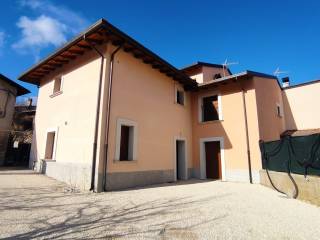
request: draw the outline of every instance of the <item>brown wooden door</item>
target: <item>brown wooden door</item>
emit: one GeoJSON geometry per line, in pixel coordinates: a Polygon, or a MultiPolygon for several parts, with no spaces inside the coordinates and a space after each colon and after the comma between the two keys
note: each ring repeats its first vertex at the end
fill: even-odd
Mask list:
{"type": "Polygon", "coordinates": [[[216,141],[211,141],[213,142],[205,142],[206,163],[206,172],[207,178],[212,179],[221,179],[222,177],[221,170],[220,151],[220,142],[216,141]]]}

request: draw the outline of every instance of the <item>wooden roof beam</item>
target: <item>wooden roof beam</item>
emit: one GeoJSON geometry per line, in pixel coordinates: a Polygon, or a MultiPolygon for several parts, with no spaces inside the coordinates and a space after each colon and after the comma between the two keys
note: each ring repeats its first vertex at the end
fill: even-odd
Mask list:
{"type": "Polygon", "coordinates": [[[169,77],[173,77],[175,75],[172,73],[167,73],[165,74],[169,77]]]}
{"type": "Polygon", "coordinates": [[[126,52],[130,52],[134,50],[134,48],[132,47],[127,47],[129,46],[125,47],[122,49],[126,52]]]}
{"type": "Polygon", "coordinates": [[[120,39],[112,41],[112,44],[116,46],[119,46],[123,44],[125,42],[123,40],[120,39]]]}
{"type": "Polygon", "coordinates": [[[133,56],[136,58],[142,58],[143,56],[143,54],[142,53],[134,52],[133,51],[133,56]]]}
{"type": "MultiPolygon", "coordinates": [[[[67,55],[60,55],[63,56],[64,58],[71,59],[75,59],[76,57],[77,56],[73,54],[69,54],[67,55]]],[[[66,53],[61,53],[64,54],[66,53]]]]}
{"type": "Polygon", "coordinates": [[[51,71],[44,70],[38,69],[40,70],[36,70],[35,73],[43,74],[47,74],[51,71]]]}
{"type": "Polygon", "coordinates": [[[84,54],[84,51],[82,50],[70,49],[67,51],[73,54],[81,55],[84,54]]]}
{"type": "Polygon", "coordinates": [[[152,64],[153,62],[153,60],[149,59],[143,59],[143,62],[147,64],[152,64]]]}
{"type": "Polygon", "coordinates": [[[59,64],[66,64],[70,61],[66,60],[54,59],[53,61],[59,64]]]}
{"type": "Polygon", "coordinates": [[[86,40],[94,44],[100,45],[104,42],[102,40],[90,38],[88,38],[90,37],[86,38],[86,40]]]}
{"type": "Polygon", "coordinates": [[[51,61],[47,63],[48,65],[56,67],[62,67],[62,64],[51,62],[53,61],[51,61]]]}
{"type": "Polygon", "coordinates": [[[88,45],[83,44],[79,43],[75,46],[79,47],[77,48],[86,49],[88,50],[92,48],[88,45]]]}
{"type": "Polygon", "coordinates": [[[55,70],[55,68],[48,66],[42,66],[42,69],[51,71],[54,70],[55,70]]]}
{"type": "Polygon", "coordinates": [[[152,68],[157,69],[158,69],[162,66],[161,65],[156,63],[157,64],[152,64],[152,68]]]}
{"type": "Polygon", "coordinates": [[[171,71],[166,68],[161,68],[159,69],[161,73],[169,73],[171,71]]]}
{"type": "Polygon", "coordinates": [[[33,73],[28,76],[35,77],[41,77],[45,75],[43,74],[37,73],[33,73]]]}

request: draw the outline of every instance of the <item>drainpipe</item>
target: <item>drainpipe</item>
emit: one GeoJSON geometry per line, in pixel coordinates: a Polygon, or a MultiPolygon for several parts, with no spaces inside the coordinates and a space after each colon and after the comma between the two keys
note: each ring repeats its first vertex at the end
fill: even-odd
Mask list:
{"type": "MultiPolygon", "coordinates": [[[[241,86],[242,96],[244,112],[245,126],[246,137],[247,155],[248,162],[249,174],[249,179],[251,184],[253,183],[252,176],[251,158],[250,145],[249,133],[248,126],[248,121],[247,112],[246,101],[245,90],[243,86],[242,86],[240,82],[239,81],[240,88],[241,86]]],[[[237,78],[236,79],[237,81],[237,78]]]]}
{"type": "Polygon", "coordinates": [[[88,41],[86,39],[86,35],[84,35],[83,38],[98,55],[101,56],[100,72],[99,77],[99,81],[97,99],[96,113],[95,120],[94,140],[93,147],[92,166],[91,180],[91,184],[90,191],[94,191],[95,185],[95,176],[96,166],[97,146],[98,135],[99,121],[100,115],[101,95],[101,89],[103,77],[104,62],[105,58],[103,54],[93,45],[88,41]]]}
{"type": "Polygon", "coordinates": [[[108,86],[107,106],[107,111],[106,134],[105,153],[105,159],[103,163],[104,164],[103,169],[103,190],[106,191],[107,191],[106,187],[107,167],[108,156],[109,138],[110,118],[111,107],[112,93],[113,72],[114,68],[114,58],[116,54],[121,48],[122,46],[120,45],[119,47],[114,50],[111,54],[110,59],[109,73],[108,86]]]}
{"type": "MultiPolygon", "coordinates": [[[[92,167],[91,180],[91,184],[90,191],[94,191],[95,189],[96,162],[97,154],[97,149],[98,133],[99,127],[100,109],[101,101],[102,87],[103,73],[105,57],[96,47],[86,40],[86,36],[84,35],[83,39],[87,42],[94,51],[101,57],[101,61],[99,79],[98,91],[97,102],[96,113],[95,124],[94,141],[93,146],[92,167]]],[[[106,155],[103,168],[103,188],[105,191],[106,180],[105,182],[107,167],[107,153],[108,149],[109,127],[110,116],[111,100],[112,79],[113,73],[113,62],[115,54],[120,50],[121,46],[119,46],[116,50],[112,52],[110,59],[109,73],[108,96],[107,101],[108,99],[107,110],[107,126],[106,124],[107,132],[105,150],[106,155]]]]}

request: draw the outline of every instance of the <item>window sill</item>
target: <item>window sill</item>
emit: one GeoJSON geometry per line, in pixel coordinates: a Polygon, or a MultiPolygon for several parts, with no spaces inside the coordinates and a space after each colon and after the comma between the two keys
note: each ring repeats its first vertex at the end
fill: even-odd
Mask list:
{"type": "Polygon", "coordinates": [[[225,120],[221,119],[223,120],[216,120],[201,122],[198,123],[201,125],[209,124],[220,123],[224,121],[225,120]]]}
{"type": "Polygon", "coordinates": [[[52,98],[62,94],[63,92],[64,91],[60,91],[56,92],[50,95],[50,98],[52,98]]]}
{"type": "Polygon", "coordinates": [[[56,160],[50,159],[41,159],[42,161],[49,162],[56,162],[56,160]]]}
{"type": "Polygon", "coordinates": [[[115,163],[123,164],[122,163],[124,164],[137,163],[137,160],[113,160],[114,164],[115,163]]]}
{"type": "Polygon", "coordinates": [[[181,106],[181,107],[185,107],[186,105],[185,104],[181,104],[177,102],[175,102],[175,104],[181,106]]]}

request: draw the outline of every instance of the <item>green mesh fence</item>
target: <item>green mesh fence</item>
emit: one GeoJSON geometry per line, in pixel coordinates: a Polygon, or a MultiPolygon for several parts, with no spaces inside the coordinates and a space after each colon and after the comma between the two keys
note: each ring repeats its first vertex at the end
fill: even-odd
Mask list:
{"type": "Polygon", "coordinates": [[[320,134],[313,134],[315,135],[293,137],[289,136],[284,137],[280,140],[276,141],[266,142],[260,141],[260,146],[262,157],[262,165],[264,169],[281,172],[291,172],[296,174],[311,175],[315,175],[320,176],[320,134]]]}

